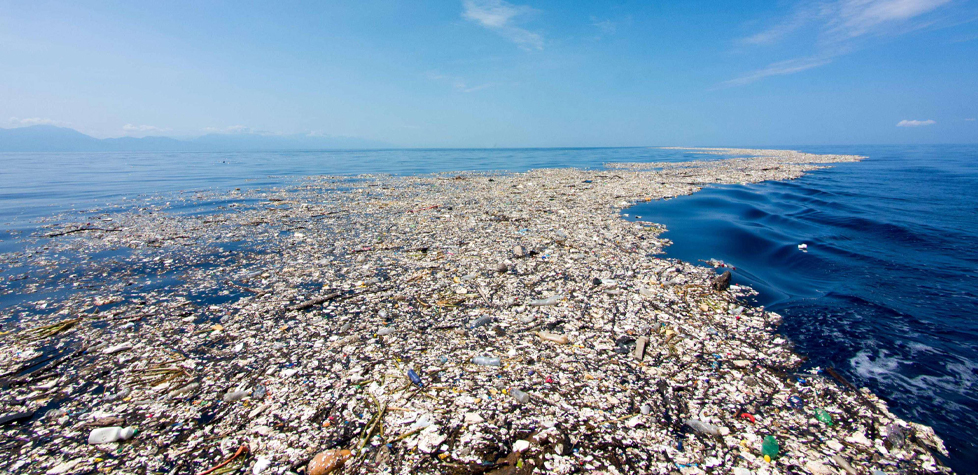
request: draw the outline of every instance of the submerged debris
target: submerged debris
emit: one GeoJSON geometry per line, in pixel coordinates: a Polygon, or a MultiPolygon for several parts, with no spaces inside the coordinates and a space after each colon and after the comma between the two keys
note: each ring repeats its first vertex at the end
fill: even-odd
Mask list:
{"type": "Polygon", "coordinates": [[[803,361],[775,331],[781,316],[743,303],[752,292],[709,268],[655,256],[669,242],[657,237],[662,228],[620,219],[619,211],[631,203],[691,193],[703,185],[793,178],[827,163],[861,158],[774,151],[735,151],[751,157],[679,164],[617,164],[606,170],[549,169],[517,174],[460,173],[413,176],[316,177],[293,188],[230,193],[223,208],[209,213],[179,213],[162,205],[113,215],[111,230],[73,222],[38,235],[37,250],[0,257],[5,268],[34,267],[32,276],[0,282],[0,292],[39,296],[6,313],[0,353],[2,431],[0,470],[10,473],[284,473],[508,473],[597,471],[601,473],[837,473],[857,467],[862,472],[948,472],[935,457],[944,445],[928,427],[898,420],[875,395],[837,383],[831,373],[798,371],[803,361]],[[88,445],[95,432],[119,436],[117,441],[88,445]]]}

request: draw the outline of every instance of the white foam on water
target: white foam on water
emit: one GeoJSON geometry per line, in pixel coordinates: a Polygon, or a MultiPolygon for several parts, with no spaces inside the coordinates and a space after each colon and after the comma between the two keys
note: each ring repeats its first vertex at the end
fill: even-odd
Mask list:
{"type": "MultiPolygon", "coordinates": [[[[884,386],[895,386],[901,389],[898,392],[910,393],[916,397],[927,397],[935,405],[951,410],[967,410],[964,406],[947,399],[956,395],[968,395],[978,384],[978,363],[951,355],[945,355],[943,375],[924,375],[908,376],[901,371],[901,365],[910,373],[914,361],[898,357],[885,350],[880,350],[874,355],[873,350],[862,350],[850,359],[850,366],[863,380],[873,380],[884,386]]],[[[940,353],[934,348],[921,344],[921,349],[938,355],[940,353]]]]}
{"type": "Polygon", "coordinates": [[[900,363],[907,364],[911,363],[895,357],[888,356],[889,352],[885,350],[879,350],[877,357],[874,358],[871,350],[860,350],[850,361],[850,365],[859,376],[865,379],[889,379],[895,376],[900,376],[898,371],[900,363]]]}

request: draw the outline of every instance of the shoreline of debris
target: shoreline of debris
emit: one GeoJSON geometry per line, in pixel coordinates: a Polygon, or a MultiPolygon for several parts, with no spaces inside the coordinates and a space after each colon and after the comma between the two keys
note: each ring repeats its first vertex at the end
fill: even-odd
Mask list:
{"type": "Polygon", "coordinates": [[[111,470],[160,473],[488,473],[784,473],[949,472],[933,454],[947,452],[931,428],[897,419],[877,396],[853,386],[831,369],[799,372],[803,360],[776,331],[781,316],[743,303],[753,290],[731,285],[711,269],[657,256],[667,244],[658,225],[623,220],[619,212],[633,203],[690,194],[710,184],[794,179],[808,171],[864,158],[773,150],[701,149],[702,153],[740,156],[724,160],[671,163],[607,164],[605,170],[543,169],[520,173],[463,172],[412,176],[314,177],[292,188],[223,193],[227,205],[207,214],[175,214],[161,204],[43,230],[33,250],[0,258],[2,267],[34,269],[24,280],[2,282],[8,292],[45,296],[14,307],[0,337],[1,470],[13,473],[77,474],[111,470]]]}

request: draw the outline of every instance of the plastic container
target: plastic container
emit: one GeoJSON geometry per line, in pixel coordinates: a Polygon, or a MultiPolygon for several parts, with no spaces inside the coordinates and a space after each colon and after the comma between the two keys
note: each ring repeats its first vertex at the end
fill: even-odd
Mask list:
{"type": "Polygon", "coordinates": [[[129,343],[124,343],[117,345],[103,349],[102,352],[104,354],[112,354],[128,350],[133,348],[133,345],[129,343]]]}
{"type": "Polygon", "coordinates": [[[470,361],[474,364],[482,366],[501,366],[501,359],[497,357],[477,356],[470,361]]]}
{"type": "Polygon", "coordinates": [[[529,402],[529,395],[519,389],[514,388],[509,390],[509,394],[520,403],[525,404],[529,402]]]}
{"type": "Polygon", "coordinates": [[[121,428],[123,427],[105,427],[92,430],[88,439],[88,444],[95,445],[127,440],[135,436],[138,432],[137,430],[131,427],[121,428]]]}
{"type": "Polygon", "coordinates": [[[773,459],[778,455],[780,450],[779,445],[775,438],[771,434],[764,437],[762,444],[761,452],[767,462],[773,459]]]}
{"type": "Polygon", "coordinates": [[[538,337],[543,340],[553,342],[559,344],[567,344],[570,342],[569,338],[565,335],[561,335],[544,332],[537,332],[538,337]]]}
{"type": "Polygon", "coordinates": [[[833,419],[830,413],[823,409],[817,409],[815,412],[815,416],[817,420],[826,424],[830,426],[832,425],[832,421],[833,419]]]}
{"type": "Polygon", "coordinates": [[[223,401],[228,402],[234,402],[240,400],[249,395],[249,391],[234,391],[232,392],[227,392],[223,397],[223,401]]]}
{"type": "Polygon", "coordinates": [[[528,305],[533,306],[550,306],[555,305],[560,302],[563,296],[559,294],[543,299],[528,301],[528,305]]]}
{"type": "Polygon", "coordinates": [[[420,377],[413,369],[408,369],[407,374],[411,382],[419,387],[423,387],[423,384],[420,377]]]}
{"type": "Polygon", "coordinates": [[[493,318],[489,316],[484,316],[475,320],[470,324],[469,329],[474,329],[488,324],[492,322],[493,318]]]}
{"type": "Polygon", "coordinates": [[[714,425],[695,419],[686,419],[685,424],[697,432],[708,435],[715,436],[720,436],[720,431],[718,427],[714,425]]]}

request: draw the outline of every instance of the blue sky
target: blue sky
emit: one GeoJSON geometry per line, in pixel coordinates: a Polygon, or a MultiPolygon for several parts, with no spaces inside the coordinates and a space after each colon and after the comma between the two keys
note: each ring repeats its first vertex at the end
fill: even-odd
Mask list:
{"type": "Polygon", "coordinates": [[[43,123],[67,126],[98,137],[161,135],[184,137],[212,133],[319,134],[362,137],[409,147],[489,147],[675,145],[779,145],[881,143],[978,143],[978,4],[963,0],[846,0],[762,2],[614,2],[469,0],[437,2],[358,1],[354,2],[57,2],[0,0],[0,128],[43,123]]]}

